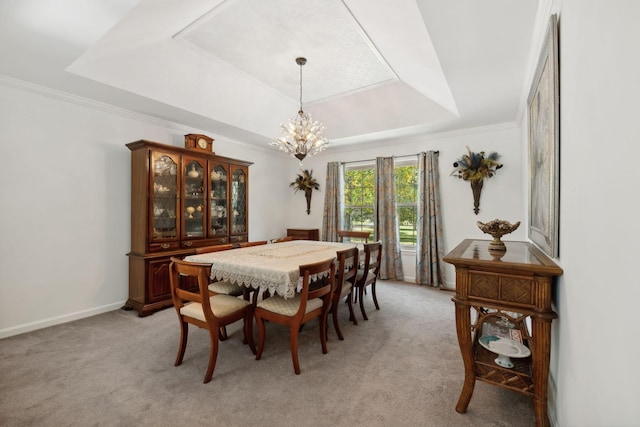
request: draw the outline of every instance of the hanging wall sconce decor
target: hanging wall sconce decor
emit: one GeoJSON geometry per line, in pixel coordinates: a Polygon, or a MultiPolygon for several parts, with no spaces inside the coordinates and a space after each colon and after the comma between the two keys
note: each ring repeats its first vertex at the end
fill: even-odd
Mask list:
{"type": "Polygon", "coordinates": [[[305,195],[307,206],[307,213],[309,216],[310,212],[311,197],[313,189],[318,190],[320,186],[316,179],[312,177],[312,170],[308,170],[304,169],[306,170],[301,170],[302,174],[297,174],[296,180],[290,183],[290,187],[294,188],[294,192],[303,191],[305,195]]]}
{"type": "Polygon", "coordinates": [[[467,146],[467,153],[457,160],[453,165],[455,169],[450,173],[465,181],[469,181],[472,189],[474,201],[474,213],[477,215],[479,211],[480,197],[484,179],[490,178],[494,176],[498,169],[502,168],[502,164],[498,162],[500,156],[497,152],[492,152],[486,157],[484,151],[475,154],[467,146]]]}

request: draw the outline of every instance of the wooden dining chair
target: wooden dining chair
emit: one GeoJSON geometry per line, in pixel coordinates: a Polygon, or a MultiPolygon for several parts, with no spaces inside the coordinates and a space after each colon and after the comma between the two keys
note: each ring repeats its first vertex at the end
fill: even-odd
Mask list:
{"type": "Polygon", "coordinates": [[[219,343],[219,330],[227,325],[240,320],[244,322],[244,338],[254,355],[256,352],[253,337],[253,306],[249,301],[228,295],[210,293],[208,288],[211,265],[206,263],[196,263],[184,261],[172,256],[169,268],[171,295],[180,323],[181,333],[180,343],[175,363],[176,367],[182,363],[187,343],[189,323],[209,331],[210,341],[210,350],[208,366],[203,383],[208,383],[212,377],[217,359],[219,343]],[[195,277],[198,284],[198,293],[180,288],[180,277],[195,277]]]}
{"type": "Polygon", "coordinates": [[[371,286],[371,292],[375,307],[380,310],[376,294],[376,283],[380,267],[382,251],[382,242],[376,242],[374,243],[364,245],[364,259],[363,268],[358,271],[354,285],[354,291],[357,291],[360,309],[364,320],[368,320],[364,306],[364,299],[363,301],[364,292],[367,286],[371,286]]]}
{"type": "MultiPolygon", "coordinates": [[[[210,281],[209,290],[217,294],[224,294],[234,296],[239,296],[244,294],[244,287],[231,282],[227,280],[222,280],[220,281],[210,281]]],[[[234,249],[233,244],[224,244],[222,245],[208,246],[195,249],[196,254],[209,253],[234,249]]]]}
{"type": "Polygon", "coordinates": [[[220,251],[233,249],[233,245],[231,244],[224,244],[220,245],[216,245],[210,246],[198,247],[194,249],[195,254],[199,254],[215,252],[220,251]]]}
{"type": "Polygon", "coordinates": [[[364,239],[364,244],[368,243],[369,235],[370,237],[370,232],[368,231],[363,231],[343,230],[338,230],[338,234],[339,242],[344,242],[344,239],[347,238],[350,240],[352,238],[364,239]]]}
{"type": "MultiPolygon", "coordinates": [[[[234,296],[240,296],[242,295],[245,300],[249,301],[253,300],[254,308],[257,296],[257,292],[250,288],[239,285],[228,280],[218,280],[210,282],[209,287],[210,291],[217,294],[224,294],[234,296]]],[[[195,249],[196,254],[217,252],[245,247],[267,244],[267,240],[263,241],[245,242],[239,243],[209,246],[195,249]]],[[[227,339],[227,334],[226,327],[220,327],[220,340],[223,341],[227,339]]]]}
{"type": "Polygon", "coordinates": [[[239,245],[240,248],[250,247],[254,246],[265,245],[269,242],[266,240],[262,240],[262,241],[242,242],[239,245]]]}
{"type": "Polygon", "coordinates": [[[332,298],[331,310],[334,327],[339,340],[345,340],[339,327],[338,314],[338,310],[342,299],[346,297],[346,301],[348,305],[350,315],[349,319],[357,325],[353,310],[352,296],[353,284],[355,281],[358,269],[359,259],[359,252],[357,247],[356,247],[337,252],[337,269],[335,289],[332,298]]]}
{"type": "Polygon", "coordinates": [[[288,326],[290,331],[290,347],[295,373],[300,375],[300,368],[298,354],[298,344],[299,332],[302,325],[315,318],[319,318],[321,347],[323,354],[327,353],[326,335],[327,317],[335,281],[335,262],[333,258],[321,262],[299,266],[299,271],[302,281],[302,290],[293,297],[286,299],[279,295],[274,295],[259,302],[255,310],[255,316],[258,327],[259,342],[256,356],[256,360],[260,360],[265,344],[265,322],[269,321],[288,326]]]}

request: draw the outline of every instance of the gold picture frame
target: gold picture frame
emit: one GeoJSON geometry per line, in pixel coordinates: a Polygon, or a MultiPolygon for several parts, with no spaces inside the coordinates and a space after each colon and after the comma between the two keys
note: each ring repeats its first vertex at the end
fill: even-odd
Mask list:
{"type": "Polygon", "coordinates": [[[529,238],[551,257],[558,257],[559,251],[559,121],[560,114],[557,17],[554,13],[550,18],[544,42],[528,99],[528,128],[530,183],[529,202],[529,238]]]}

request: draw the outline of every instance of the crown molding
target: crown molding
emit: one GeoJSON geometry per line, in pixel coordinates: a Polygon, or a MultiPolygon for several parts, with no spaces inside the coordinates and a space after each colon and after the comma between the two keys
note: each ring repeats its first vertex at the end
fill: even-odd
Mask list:
{"type": "Polygon", "coordinates": [[[0,74],[0,85],[11,88],[26,91],[38,95],[92,109],[116,115],[125,118],[165,128],[182,134],[193,133],[201,133],[206,134],[212,137],[217,141],[223,141],[232,143],[252,150],[256,150],[271,154],[275,154],[274,150],[270,149],[265,143],[265,146],[249,143],[222,135],[208,129],[198,129],[175,122],[159,118],[102,102],[56,89],[51,88],[8,76],[0,74]]]}
{"type": "Polygon", "coordinates": [[[150,124],[170,128],[176,130],[191,132],[192,129],[178,123],[158,118],[95,100],[56,89],[43,86],[4,75],[0,75],[0,84],[4,86],[29,92],[50,98],[105,112],[126,118],[149,123],[150,124]]]}
{"type": "Polygon", "coordinates": [[[318,157],[324,154],[331,154],[327,151],[342,153],[365,150],[375,148],[388,146],[391,141],[394,146],[420,143],[457,137],[472,135],[477,135],[483,133],[489,133],[514,130],[520,130],[520,125],[514,121],[490,125],[460,129],[431,133],[416,134],[394,138],[390,137],[364,143],[346,145],[334,147],[330,147],[324,152],[318,155],[318,157]]]}

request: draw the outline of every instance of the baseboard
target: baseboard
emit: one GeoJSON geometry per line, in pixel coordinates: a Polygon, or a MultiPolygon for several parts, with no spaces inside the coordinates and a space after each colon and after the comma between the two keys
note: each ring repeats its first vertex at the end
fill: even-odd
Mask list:
{"type": "Polygon", "coordinates": [[[124,299],[123,301],[93,308],[50,318],[30,323],[25,324],[3,329],[0,329],[0,339],[52,326],[84,318],[119,309],[125,304],[124,299]]]}
{"type": "Polygon", "coordinates": [[[548,379],[547,394],[547,412],[549,420],[550,426],[554,427],[558,427],[557,418],[556,393],[556,384],[551,375],[550,374],[548,379]]]}

